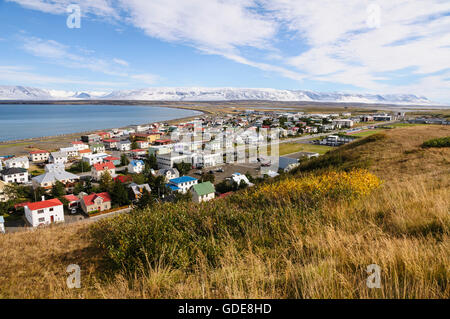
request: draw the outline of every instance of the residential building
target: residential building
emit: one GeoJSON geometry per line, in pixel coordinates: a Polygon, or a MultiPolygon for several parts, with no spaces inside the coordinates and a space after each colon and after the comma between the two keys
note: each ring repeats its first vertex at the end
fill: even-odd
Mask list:
{"type": "Polygon", "coordinates": [[[142,173],[145,167],[144,161],[140,160],[131,160],[127,167],[129,173],[139,174],[142,173]]]}
{"type": "Polygon", "coordinates": [[[0,172],[1,177],[4,182],[9,183],[27,183],[29,180],[29,175],[27,169],[23,168],[17,168],[13,167],[15,168],[6,168],[1,171],[0,172]]]}
{"type": "Polygon", "coordinates": [[[68,147],[64,148],[60,148],[60,152],[63,153],[64,153],[69,157],[71,158],[78,157],[79,153],[78,154],[78,149],[75,147],[68,147]]]}
{"type": "Polygon", "coordinates": [[[29,167],[29,160],[27,157],[23,156],[24,157],[15,157],[5,160],[4,163],[5,168],[21,168],[28,169],[29,167]]]}
{"type": "Polygon", "coordinates": [[[85,150],[89,149],[89,145],[84,143],[81,141],[75,141],[71,142],[72,147],[73,147],[79,151],[85,150]]]}
{"type": "Polygon", "coordinates": [[[83,211],[87,214],[89,214],[95,212],[100,212],[111,209],[111,199],[110,195],[106,192],[102,192],[104,193],[95,193],[82,197],[80,201],[81,207],[83,211]]]}
{"type": "Polygon", "coordinates": [[[32,185],[34,189],[41,187],[45,189],[51,189],[57,181],[58,181],[64,184],[66,189],[71,190],[73,189],[74,185],[80,178],[79,176],[66,171],[63,164],[47,164],[45,167],[45,173],[41,175],[32,178],[32,185]]]}
{"type": "Polygon", "coordinates": [[[62,152],[52,152],[50,155],[49,159],[49,163],[60,164],[66,164],[68,161],[68,156],[66,153],[62,152]]]}
{"type": "Polygon", "coordinates": [[[95,154],[90,154],[84,155],[81,160],[87,163],[91,166],[98,163],[102,163],[103,162],[105,158],[109,157],[109,155],[105,153],[99,153],[95,154]]]}
{"type": "Polygon", "coordinates": [[[171,152],[172,153],[164,154],[160,154],[156,156],[158,167],[159,168],[161,169],[166,168],[171,168],[173,167],[175,163],[182,163],[180,162],[189,163],[192,165],[192,154],[182,154],[171,152]]]}
{"type": "Polygon", "coordinates": [[[198,179],[188,176],[183,176],[169,180],[169,183],[166,185],[173,191],[179,192],[181,193],[185,193],[194,185],[198,184],[198,179]]]}
{"type": "Polygon", "coordinates": [[[121,141],[117,139],[104,139],[103,142],[106,148],[111,150],[112,149],[117,149],[118,147],[118,143],[121,141]]]}
{"type": "Polygon", "coordinates": [[[139,185],[135,183],[132,183],[129,185],[131,196],[133,199],[134,200],[139,200],[144,194],[146,192],[150,193],[151,191],[151,189],[149,185],[147,184],[143,184],[139,185]]]}
{"type": "Polygon", "coordinates": [[[127,151],[131,150],[131,142],[127,140],[125,141],[120,141],[118,144],[118,149],[121,151],[127,151]]]}
{"type": "Polygon", "coordinates": [[[67,201],[67,208],[69,209],[73,209],[79,207],[80,199],[80,198],[72,194],[69,194],[64,196],[64,197],[67,201]]]}
{"type": "Polygon", "coordinates": [[[147,151],[144,149],[133,149],[135,150],[131,150],[130,153],[133,156],[143,156],[147,155],[147,151]]]}
{"type": "Polygon", "coordinates": [[[222,153],[218,153],[198,152],[200,153],[195,153],[192,158],[193,166],[196,167],[208,167],[215,166],[223,164],[223,157],[222,153]]]}
{"type": "Polygon", "coordinates": [[[138,148],[142,149],[146,149],[149,148],[150,144],[148,141],[144,140],[140,141],[142,140],[140,140],[136,141],[136,142],[138,146],[138,148]]]}
{"type": "Polygon", "coordinates": [[[211,200],[212,199],[214,199],[215,195],[215,189],[213,184],[209,181],[206,182],[200,183],[199,183],[192,186],[191,190],[192,194],[192,198],[194,202],[198,203],[211,200]]]}
{"type": "Polygon", "coordinates": [[[33,227],[50,224],[53,223],[64,222],[64,214],[63,205],[59,199],[54,199],[44,200],[39,202],[29,203],[24,206],[25,216],[28,223],[33,227]]]}
{"type": "Polygon", "coordinates": [[[95,143],[91,145],[90,148],[91,149],[93,153],[101,153],[105,152],[106,149],[104,144],[102,143],[95,143]]]}
{"type": "Polygon", "coordinates": [[[113,163],[109,162],[105,163],[100,163],[94,164],[91,168],[91,176],[96,180],[100,180],[103,173],[106,172],[110,172],[108,173],[112,176],[110,177],[115,177],[115,166],[113,163]]]}
{"type": "Polygon", "coordinates": [[[135,139],[133,140],[142,140],[147,141],[147,142],[152,144],[155,140],[157,140],[161,138],[161,134],[159,133],[133,133],[135,134],[130,134],[131,137],[135,139]]]}
{"type": "Polygon", "coordinates": [[[29,157],[32,162],[44,162],[48,160],[50,156],[50,152],[43,150],[36,150],[38,151],[33,151],[29,153],[29,157]]]}
{"type": "Polygon", "coordinates": [[[116,167],[119,166],[120,166],[121,162],[120,158],[112,156],[108,156],[103,158],[103,162],[112,162],[116,167]]]}
{"type": "Polygon", "coordinates": [[[246,184],[249,186],[253,186],[254,184],[249,181],[246,175],[236,172],[231,175],[231,180],[235,182],[236,182],[239,186],[241,182],[247,183],[246,184]]]}
{"type": "Polygon", "coordinates": [[[168,169],[159,169],[156,173],[157,176],[164,176],[167,182],[172,179],[180,177],[179,172],[176,168],[170,168],[168,169]]]}
{"type": "Polygon", "coordinates": [[[101,141],[99,140],[101,139],[99,135],[95,134],[88,134],[90,135],[85,135],[81,136],[81,140],[86,143],[90,144],[93,143],[101,141]]]}
{"type": "Polygon", "coordinates": [[[161,145],[157,146],[153,146],[149,147],[148,152],[149,155],[153,155],[157,156],[158,155],[167,154],[172,152],[172,146],[170,145],[161,145]]]}

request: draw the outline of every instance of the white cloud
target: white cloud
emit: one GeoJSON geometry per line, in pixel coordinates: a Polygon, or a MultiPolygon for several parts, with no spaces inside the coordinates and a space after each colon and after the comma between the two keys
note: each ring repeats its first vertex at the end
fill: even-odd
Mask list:
{"type": "Polygon", "coordinates": [[[129,66],[129,63],[126,61],[121,59],[115,58],[114,57],[113,62],[114,62],[120,65],[125,66],[129,66]]]}

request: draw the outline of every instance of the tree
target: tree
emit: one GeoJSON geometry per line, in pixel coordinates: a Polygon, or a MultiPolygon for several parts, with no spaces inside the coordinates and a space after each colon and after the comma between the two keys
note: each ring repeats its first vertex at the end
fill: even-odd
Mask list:
{"type": "Polygon", "coordinates": [[[87,180],[84,184],[84,189],[83,191],[88,194],[92,193],[93,189],[92,182],[89,180],[87,180]]]}
{"type": "Polygon", "coordinates": [[[144,191],[143,195],[142,196],[139,200],[137,204],[137,207],[141,209],[151,206],[155,203],[155,199],[151,196],[151,193],[144,191]]]}
{"type": "Polygon", "coordinates": [[[152,169],[157,170],[158,168],[157,160],[155,155],[154,154],[150,154],[149,156],[148,154],[146,161],[145,161],[149,168],[152,169]]]}
{"type": "Polygon", "coordinates": [[[124,185],[119,181],[115,181],[113,185],[111,193],[111,198],[112,196],[113,203],[119,206],[122,206],[130,204],[130,200],[128,194],[128,192],[124,185]]]}
{"type": "Polygon", "coordinates": [[[215,179],[215,178],[214,174],[210,173],[205,173],[207,174],[202,174],[201,179],[202,182],[211,181],[209,182],[214,183],[215,179]]]}
{"type": "Polygon", "coordinates": [[[113,183],[111,175],[109,172],[110,171],[104,171],[101,175],[100,181],[99,183],[99,187],[102,192],[111,192],[113,187],[113,183]]]}
{"type": "Polygon", "coordinates": [[[253,177],[249,171],[248,170],[245,174],[245,175],[249,181],[249,182],[254,183],[254,179],[253,177]]]}
{"type": "Polygon", "coordinates": [[[190,191],[188,191],[185,193],[176,192],[174,195],[174,201],[175,203],[180,202],[190,202],[192,199],[192,195],[190,191]]]}
{"type": "Polygon", "coordinates": [[[238,186],[238,189],[244,189],[248,187],[248,184],[243,180],[241,180],[238,186]]]}
{"type": "Polygon", "coordinates": [[[54,198],[58,198],[64,196],[66,192],[65,191],[65,187],[63,183],[59,181],[56,181],[52,188],[51,193],[54,198]]]}
{"type": "Polygon", "coordinates": [[[125,166],[129,164],[129,160],[127,156],[125,155],[127,154],[122,154],[121,157],[120,161],[121,161],[120,165],[123,166],[125,166]]]}
{"type": "Polygon", "coordinates": [[[69,171],[73,173],[85,172],[89,172],[91,168],[91,167],[89,164],[89,163],[83,161],[79,161],[73,165],[69,168],[69,171]]]}
{"type": "Polygon", "coordinates": [[[77,183],[76,183],[74,187],[73,193],[76,195],[77,195],[82,192],[85,191],[85,188],[82,181],[81,181],[77,183]]]}
{"type": "Polygon", "coordinates": [[[150,175],[148,179],[148,183],[149,185],[152,190],[152,196],[157,198],[162,196],[168,194],[168,191],[166,185],[165,177],[160,175],[161,176],[156,176],[150,175]]]}
{"type": "Polygon", "coordinates": [[[223,181],[217,184],[216,187],[215,186],[217,192],[222,193],[220,194],[226,193],[233,190],[232,186],[230,182],[226,180],[223,180],[223,181]]]}
{"type": "Polygon", "coordinates": [[[134,150],[139,148],[137,142],[134,140],[131,144],[131,149],[134,150]]]}
{"type": "Polygon", "coordinates": [[[179,171],[180,175],[185,175],[189,172],[192,167],[190,163],[181,162],[179,163],[175,163],[174,166],[179,171]]]}
{"type": "Polygon", "coordinates": [[[143,174],[133,174],[132,178],[134,183],[139,184],[139,185],[142,184],[146,183],[146,176],[143,174]]]}

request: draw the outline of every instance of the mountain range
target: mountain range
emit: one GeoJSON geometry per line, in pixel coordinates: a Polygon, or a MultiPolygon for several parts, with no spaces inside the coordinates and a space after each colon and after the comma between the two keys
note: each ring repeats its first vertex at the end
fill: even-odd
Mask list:
{"type": "Polygon", "coordinates": [[[372,94],[340,93],[336,92],[330,93],[326,93],[303,90],[285,90],[265,88],[209,88],[199,87],[147,88],[135,90],[120,90],[107,92],[97,91],[74,91],[52,90],[21,86],[0,86],[0,100],[103,100],[136,100],[159,101],[219,101],[252,100],[288,102],[289,101],[351,103],[390,104],[409,105],[413,104],[418,105],[426,105],[437,104],[424,97],[411,94],[372,94]]]}

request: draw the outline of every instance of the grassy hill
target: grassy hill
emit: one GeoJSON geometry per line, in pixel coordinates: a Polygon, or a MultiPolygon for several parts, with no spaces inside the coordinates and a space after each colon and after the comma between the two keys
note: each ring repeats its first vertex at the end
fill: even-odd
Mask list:
{"type": "Polygon", "coordinates": [[[441,126],[418,126],[391,129],[356,141],[303,164],[296,172],[236,193],[230,197],[201,204],[164,204],[94,223],[86,222],[0,236],[0,298],[291,298],[450,298],[450,214],[450,148],[422,147],[422,143],[430,139],[449,136],[450,128],[441,126]],[[82,269],[82,289],[66,288],[66,266],[77,263],[82,269]],[[370,263],[381,266],[381,289],[370,289],[366,287],[367,267],[370,263]]]}

